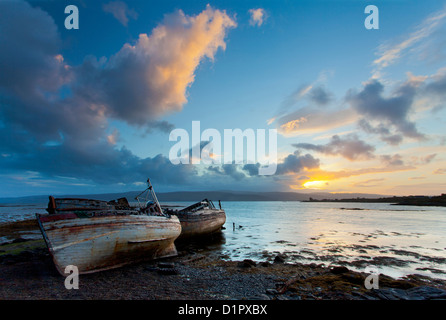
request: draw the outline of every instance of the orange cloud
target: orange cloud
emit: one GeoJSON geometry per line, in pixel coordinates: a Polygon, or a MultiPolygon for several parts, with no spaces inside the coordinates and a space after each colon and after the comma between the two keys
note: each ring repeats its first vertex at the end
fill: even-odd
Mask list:
{"type": "MultiPolygon", "coordinates": [[[[300,173],[301,175],[305,175],[306,179],[298,179],[293,182],[298,182],[298,184],[292,184],[288,186],[292,189],[301,189],[305,188],[326,189],[330,181],[338,180],[355,176],[359,176],[363,175],[402,171],[411,170],[415,169],[415,167],[403,165],[396,166],[390,166],[370,168],[366,168],[354,170],[350,170],[328,171],[318,168],[312,170],[308,170],[300,173]]],[[[371,179],[364,182],[367,183],[381,181],[381,179],[371,179]]]]}
{"type": "Polygon", "coordinates": [[[250,15],[250,25],[255,26],[261,26],[264,22],[266,19],[266,12],[265,10],[261,8],[256,8],[258,9],[252,9],[248,10],[248,11],[250,15]]]}
{"type": "Polygon", "coordinates": [[[338,110],[330,110],[312,107],[304,107],[290,114],[284,116],[277,120],[278,126],[278,132],[285,136],[293,136],[303,134],[311,134],[320,133],[332,129],[338,128],[355,122],[359,118],[356,112],[349,108],[338,110]]]}
{"type": "Polygon", "coordinates": [[[281,131],[285,133],[285,134],[295,132],[299,128],[301,123],[305,122],[308,120],[304,117],[299,118],[301,119],[292,120],[280,126],[281,131]]]}
{"type": "Polygon", "coordinates": [[[149,34],[140,34],[138,40],[134,43],[127,43],[114,55],[107,61],[95,61],[87,60],[78,72],[77,79],[79,79],[78,90],[84,95],[102,99],[101,103],[107,106],[107,116],[120,119],[132,124],[142,125],[161,116],[171,112],[180,111],[187,102],[187,90],[195,80],[195,72],[200,63],[207,58],[213,62],[218,49],[225,50],[226,46],[225,39],[228,29],[236,27],[236,22],[223,11],[215,9],[208,5],[204,11],[194,16],[187,15],[181,10],[165,16],[164,20],[149,34]]]}

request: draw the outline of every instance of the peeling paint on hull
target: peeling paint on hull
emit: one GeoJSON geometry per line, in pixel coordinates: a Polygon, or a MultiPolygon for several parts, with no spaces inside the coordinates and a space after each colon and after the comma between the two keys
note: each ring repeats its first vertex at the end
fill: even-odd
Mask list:
{"type": "Polygon", "coordinates": [[[173,256],[177,254],[174,242],[181,232],[181,225],[177,216],[127,215],[121,216],[115,215],[86,218],[78,218],[70,214],[42,215],[37,214],[37,219],[43,235],[58,271],[63,275],[66,266],[73,265],[77,267],[80,274],[91,273],[118,267],[138,261],[173,256]]]}

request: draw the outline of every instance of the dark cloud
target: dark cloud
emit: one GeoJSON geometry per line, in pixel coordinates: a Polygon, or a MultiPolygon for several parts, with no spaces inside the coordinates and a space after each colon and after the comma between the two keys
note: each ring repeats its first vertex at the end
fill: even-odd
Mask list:
{"type": "Polygon", "coordinates": [[[321,86],[316,86],[318,87],[313,87],[309,92],[309,98],[316,104],[321,106],[326,105],[332,101],[332,94],[325,89],[325,87],[321,86]]]}
{"type": "Polygon", "coordinates": [[[242,169],[248,173],[250,177],[251,176],[255,176],[259,175],[260,162],[256,164],[245,164],[242,169]]]}
{"type": "Polygon", "coordinates": [[[382,163],[387,167],[400,167],[405,165],[401,155],[397,154],[393,155],[381,155],[380,158],[382,163]]]}
{"type": "Polygon", "coordinates": [[[304,108],[318,108],[326,105],[332,101],[333,95],[322,85],[315,86],[313,85],[306,84],[301,86],[284,99],[280,107],[278,112],[278,116],[283,116],[290,109],[297,106],[302,102],[306,102],[311,105],[304,108]]]}
{"type": "Polygon", "coordinates": [[[110,135],[109,120],[113,118],[150,131],[157,130],[168,132],[173,129],[173,125],[158,118],[167,113],[180,110],[187,101],[186,89],[192,84],[196,67],[205,58],[213,59],[218,49],[225,47],[224,37],[228,28],[235,26],[235,22],[223,11],[213,9],[209,6],[198,15],[191,17],[180,11],[168,16],[150,35],[141,34],[135,44],[125,44],[122,49],[108,59],[89,56],[79,66],[69,66],[61,54],[61,40],[55,22],[46,12],[23,1],[0,1],[0,117],[1,170],[4,174],[12,170],[35,171],[47,177],[61,176],[87,180],[102,184],[122,183],[126,184],[142,181],[150,176],[165,184],[186,184],[194,181],[197,176],[196,167],[187,165],[174,166],[164,155],[142,158],[125,148],[117,149],[115,144],[120,135],[116,128],[110,135]]]}
{"type": "MultiPolygon", "coordinates": [[[[5,44],[0,51],[0,118],[7,130],[1,132],[12,136],[17,135],[22,139],[35,140],[36,143],[44,143],[48,141],[61,141],[67,139],[79,141],[87,139],[90,141],[101,135],[105,122],[102,106],[92,104],[81,97],[68,96],[65,100],[61,96],[61,90],[67,86],[73,75],[70,68],[65,64],[59,52],[60,41],[56,26],[52,18],[45,12],[37,8],[32,8],[28,3],[19,1],[5,1],[0,3],[0,41],[5,44]]],[[[2,137],[3,141],[9,137],[2,137]]],[[[17,143],[23,143],[20,139],[17,143]]]]}
{"type": "Polygon", "coordinates": [[[27,155],[11,153],[9,157],[0,157],[1,167],[10,170],[35,171],[45,176],[54,177],[61,176],[87,180],[102,184],[130,184],[136,182],[143,182],[148,176],[166,185],[192,183],[197,173],[195,167],[191,165],[173,165],[170,160],[162,155],[158,155],[154,157],[140,158],[124,147],[120,149],[112,148],[107,142],[93,144],[88,148],[84,145],[80,150],[73,145],[65,144],[54,146],[43,146],[29,150],[27,155]]]}
{"type": "Polygon", "coordinates": [[[175,130],[175,126],[167,121],[163,120],[161,121],[149,121],[146,125],[146,133],[150,133],[154,131],[158,130],[165,133],[170,133],[174,128],[175,130]]]}
{"type": "Polygon", "coordinates": [[[374,127],[367,120],[363,119],[361,119],[358,123],[358,125],[361,129],[367,133],[372,134],[378,134],[382,140],[386,142],[391,145],[399,145],[403,140],[403,136],[400,134],[392,134],[386,125],[380,124],[374,127]]]}
{"type": "Polygon", "coordinates": [[[295,151],[294,153],[289,155],[284,159],[282,163],[278,163],[277,168],[276,175],[282,175],[290,173],[298,173],[305,168],[308,169],[313,169],[318,168],[320,164],[319,159],[315,159],[312,155],[308,154],[301,156],[299,152],[295,151]]]}
{"type": "Polygon", "coordinates": [[[43,90],[53,92],[66,80],[63,64],[60,59],[59,52],[60,41],[57,28],[52,18],[45,12],[37,8],[32,8],[28,3],[20,1],[2,1],[0,13],[0,43],[2,44],[0,52],[0,89],[5,93],[13,94],[25,99],[29,95],[39,95],[43,90]]]}
{"type": "Polygon", "coordinates": [[[350,134],[345,137],[339,137],[338,135],[334,135],[328,143],[324,145],[319,145],[304,143],[293,144],[294,147],[299,148],[316,151],[324,154],[333,155],[340,155],[352,161],[362,159],[369,159],[374,157],[373,153],[375,148],[361,140],[354,134],[350,134]]]}
{"type": "Polygon", "coordinates": [[[442,68],[444,69],[440,69],[438,73],[432,77],[434,79],[426,85],[425,90],[425,95],[436,97],[438,100],[437,104],[431,109],[432,113],[437,113],[445,108],[446,108],[445,97],[446,99],[446,69],[442,68]]]}
{"type": "Polygon", "coordinates": [[[246,177],[244,173],[237,170],[238,167],[232,164],[225,164],[221,166],[225,174],[230,176],[234,178],[234,179],[238,181],[241,180],[246,177]]]}
{"type": "Polygon", "coordinates": [[[446,96],[446,69],[443,69],[436,75],[434,77],[433,81],[432,81],[426,85],[426,89],[427,93],[435,94],[442,97],[446,96]]]}
{"type": "Polygon", "coordinates": [[[434,154],[430,154],[425,156],[412,156],[410,160],[412,160],[409,162],[413,165],[425,165],[430,163],[436,158],[437,154],[435,152],[434,154]]]}
{"type": "Polygon", "coordinates": [[[422,161],[426,164],[430,163],[437,155],[438,154],[431,154],[429,155],[428,155],[424,157],[422,157],[422,161]]]}
{"type": "MultiPolygon", "coordinates": [[[[277,164],[277,169],[274,175],[275,177],[292,173],[298,173],[304,169],[312,169],[319,168],[320,164],[319,159],[315,159],[311,154],[300,155],[299,151],[296,151],[292,154],[290,154],[277,164]]],[[[233,178],[238,181],[246,177],[246,175],[242,172],[238,170],[240,169],[245,172],[251,177],[260,177],[259,173],[260,163],[254,164],[246,164],[242,166],[234,164],[225,164],[220,167],[216,166],[209,166],[207,170],[214,173],[231,176],[233,178]]]]}
{"type": "Polygon", "coordinates": [[[238,170],[239,166],[240,165],[232,164],[224,164],[219,167],[217,166],[208,166],[207,170],[214,173],[227,176],[232,177],[234,180],[239,181],[245,178],[246,176],[244,173],[238,170]]]}
{"type": "MultiPolygon", "coordinates": [[[[381,131],[383,126],[394,129],[398,133],[405,137],[424,140],[425,136],[417,130],[415,123],[408,120],[417,90],[420,81],[410,79],[397,88],[390,97],[384,97],[384,85],[377,80],[370,80],[359,93],[350,90],[347,96],[347,100],[353,109],[365,118],[369,120],[375,120],[381,122],[381,127],[377,129],[375,128],[368,130],[371,132],[375,130],[381,131]]],[[[396,143],[399,139],[395,136],[390,138],[390,130],[388,134],[383,135],[391,142],[396,143]]]]}
{"type": "Polygon", "coordinates": [[[104,3],[102,8],[106,12],[111,13],[122,25],[127,26],[128,22],[130,18],[135,19],[139,18],[138,17],[138,13],[134,10],[129,8],[125,2],[121,1],[112,1],[110,2],[105,4],[104,3]]]}

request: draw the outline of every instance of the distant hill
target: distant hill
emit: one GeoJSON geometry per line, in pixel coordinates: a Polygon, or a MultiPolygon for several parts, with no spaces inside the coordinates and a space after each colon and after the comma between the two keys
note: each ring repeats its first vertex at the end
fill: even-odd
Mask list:
{"type": "MultiPolygon", "coordinates": [[[[329,199],[366,198],[372,199],[382,197],[381,195],[369,194],[343,193],[322,193],[324,192],[312,193],[282,192],[260,192],[238,191],[179,191],[175,192],[156,193],[160,202],[187,201],[199,201],[206,198],[214,201],[218,200],[225,201],[303,201],[312,199],[317,200],[329,199]]],[[[126,197],[130,202],[142,191],[128,191],[130,192],[118,193],[97,194],[77,195],[56,195],[56,197],[81,198],[88,198],[107,201],[123,197],[126,197]]],[[[23,204],[30,203],[44,203],[48,202],[48,195],[31,196],[8,198],[0,198],[0,203],[9,203],[14,204],[19,203],[23,204]]]]}

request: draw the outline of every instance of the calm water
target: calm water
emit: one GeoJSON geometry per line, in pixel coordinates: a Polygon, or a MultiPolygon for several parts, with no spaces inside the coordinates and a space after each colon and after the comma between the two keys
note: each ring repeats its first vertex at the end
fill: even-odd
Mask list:
{"type": "Polygon", "coordinates": [[[342,261],[353,262],[349,267],[363,272],[367,266],[375,267],[382,273],[397,277],[415,273],[446,279],[446,208],[435,207],[396,206],[388,204],[348,203],[260,202],[227,202],[222,205],[227,213],[226,231],[224,229],[225,243],[221,250],[231,258],[237,259],[250,258],[254,260],[264,260],[268,258],[267,252],[285,253],[290,261],[323,263],[327,265],[336,264],[342,261]]]}
{"type": "MultiPolygon", "coordinates": [[[[212,248],[229,259],[240,260],[247,258],[259,261],[271,260],[279,253],[284,254],[288,262],[321,263],[327,265],[345,263],[351,269],[362,271],[367,267],[375,267],[382,273],[397,277],[415,273],[446,279],[446,208],[436,207],[395,206],[388,204],[354,203],[313,203],[291,202],[221,202],[227,216],[222,242],[212,248]]],[[[45,213],[46,203],[26,206],[0,206],[0,222],[34,218],[36,212],[45,213]]],[[[186,205],[189,203],[169,203],[179,205],[186,205]]]]}

